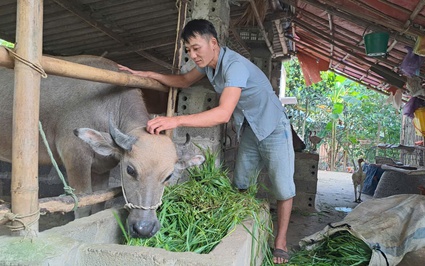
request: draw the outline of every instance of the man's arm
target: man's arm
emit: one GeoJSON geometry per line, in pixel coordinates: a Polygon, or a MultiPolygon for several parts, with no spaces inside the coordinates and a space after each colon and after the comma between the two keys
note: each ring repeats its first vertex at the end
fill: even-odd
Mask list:
{"type": "Polygon", "coordinates": [[[195,68],[190,71],[184,74],[173,75],[163,74],[155,72],[149,71],[137,71],[121,65],[118,66],[120,70],[127,71],[135,75],[146,78],[150,78],[154,79],[163,84],[170,87],[182,88],[186,88],[198,81],[205,75],[201,73],[195,68]]]}
{"type": "Polygon", "coordinates": [[[186,127],[210,127],[225,123],[229,121],[241,95],[241,88],[235,87],[226,87],[223,91],[220,98],[218,106],[209,110],[195,114],[171,117],[157,117],[147,122],[147,131],[153,134],[158,134],[162,131],[172,129],[183,126],[186,127]]]}

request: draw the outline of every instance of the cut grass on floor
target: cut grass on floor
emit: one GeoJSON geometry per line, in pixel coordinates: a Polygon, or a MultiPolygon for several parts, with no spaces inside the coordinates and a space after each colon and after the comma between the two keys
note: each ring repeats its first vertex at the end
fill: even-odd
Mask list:
{"type": "Polygon", "coordinates": [[[372,251],[369,246],[360,239],[354,236],[347,231],[339,231],[329,236],[317,243],[310,249],[304,248],[293,253],[289,261],[288,265],[310,266],[349,266],[347,265],[358,266],[368,265],[372,254],[372,251]]]}

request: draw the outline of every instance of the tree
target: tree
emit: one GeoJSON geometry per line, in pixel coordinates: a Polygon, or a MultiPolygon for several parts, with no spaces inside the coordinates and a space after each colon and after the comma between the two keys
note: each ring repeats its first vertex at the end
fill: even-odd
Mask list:
{"type": "MultiPolygon", "coordinates": [[[[327,164],[331,170],[341,167],[346,168],[347,160],[353,164],[360,157],[372,162],[377,154],[376,146],[379,142],[390,143],[400,143],[401,114],[391,106],[386,105],[387,97],[350,80],[331,72],[322,72],[322,81],[306,88],[297,60],[292,60],[284,63],[287,73],[287,88],[288,95],[297,97],[299,104],[295,106],[287,106],[288,113],[292,116],[293,126],[301,132],[317,131],[319,136],[323,138],[322,145],[327,148],[327,164]]],[[[304,140],[308,139],[307,134],[303,134],[304,140]]]]}

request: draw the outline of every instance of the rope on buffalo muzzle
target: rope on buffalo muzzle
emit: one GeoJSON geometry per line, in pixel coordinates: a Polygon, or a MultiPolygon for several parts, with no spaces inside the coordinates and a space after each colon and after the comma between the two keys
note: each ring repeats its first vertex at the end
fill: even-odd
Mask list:
{"type": "Polygon", "coordinates": [[[68,186],[65,179],[56,162],[54,158],[46,138],[41,122],[39,120],[39,128],[40,134],[46,147],[47,151],[53,165],[57,172],[59,176],[59,177],[64,185],[64,190],[66,195],[70,195],[74,200],[74,206],[73,211],[75,211],[78,207],[78,199],[76,195],[73,193],[74,189],[70,186],[68,186]]]}
{"type": "Polygon", "coordinates": [[[164,188],[163,188],[161,193],[159,202],[156,205],[150,206],[136,205],[128,201],[124,187],[123,179],[123,175],[121,165],[120,166],[121,182],[121,186],[125,203],[124,208],[128,210],[134,209],[151,210],[156,210],[162,203],[162,197],[164,192],[164,188]]]}
{"type": "Polygon", "coordinates": [[[42,78],[47,78],[47,74],[46,73],[40,64],[36,63],[33,63],[26,59],[22,57],[15,52],[11,49],[7,47],[4,46],[4,47],[15,59],[32,68],[36,71],[40,73],[42,78]]]}

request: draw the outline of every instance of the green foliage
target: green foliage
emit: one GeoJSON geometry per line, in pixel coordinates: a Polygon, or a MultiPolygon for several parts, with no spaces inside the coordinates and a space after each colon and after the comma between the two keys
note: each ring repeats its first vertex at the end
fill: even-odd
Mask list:
{"type": "MultiPolygon", "coordinates": [[[[121,227],[125,236],[126,244],[131,245],[162,248],[169,251],[182,252],[193,252],[203,254],[207,254],[241,223],[248,218],[253,218],[258,226],[270,233],[271,224],[260,224],[259,214],[264,205],[261,201],[255,198],[256,186],[250,187],[246,193],[239,193],[232,185],[227,175],[227,171],[223,169],[221,165],[216,165],[216,155],[207,150],[205,154],[206,160],[201,166],[189,169],[189,181],[165,188],[163,199],[163,203],[159,209],[158,218],[161,224],[161,230],[150,239],[130,238],[126,231],[121,227]]],[[[260,239],[258,247],[264,248],[264,244],[267,240],[260,239]]],[[[258,254],[253,252],[254,257],[258,254]]]]}
{"type": "Polygon", "coordinates": [[[364,265],[364,266],[368,265],[372,255],[372,251],[368,245],[361,240],[346,231],[341,231],[329,236],[315,245],[310,249],[305,248],[293,254],[290,259],[288,265],[319,266],[329,266],[333,265],[337,266],[344,265],[364,265]]]}
{"type": "Polygon", "coordinates": [[[292,123],[298,133],[304,132],[303,138],[308,144],[308,133],[315,130],[318,136],[323,138],[321,144],[326,144],[330,147],[329,155],[334,157],[336,166],[342,159],[341,152],[347,154],[350,161],[357,160],[360,156],[371,162],[377,154],[376,145],[380,143],[399,143],[400,139],[401,119],[400,111],[385,103],[388,97],[369,89],[364,86],[329,71],[321,73],[322,81],[307,87],[303,81],[303,76],[297,60],[292,60],[284,63],[287,74],[287,96],[297,97],[299,105],[286,105],[288,113],[292,118],[292,123]],[[358,140],[369,140],[370,144],[360,144],[358,140]]]}

